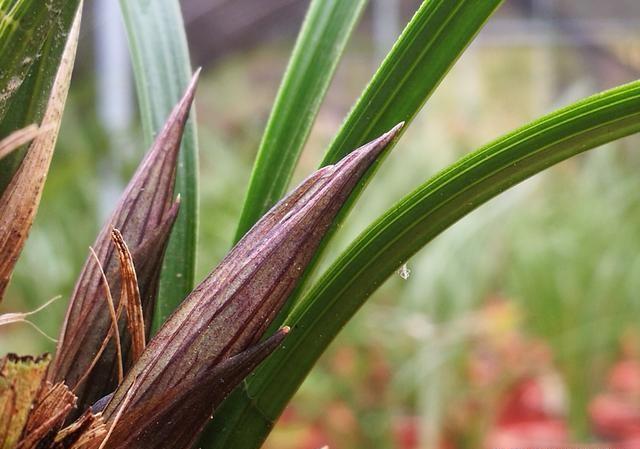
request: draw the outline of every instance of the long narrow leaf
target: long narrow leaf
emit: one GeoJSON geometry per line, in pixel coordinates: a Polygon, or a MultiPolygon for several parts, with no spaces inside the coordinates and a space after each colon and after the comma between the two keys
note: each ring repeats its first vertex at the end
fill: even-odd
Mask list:
{"type": "MultiPolygon", "coordinates": [[[[38,0],[0,0],[0,136],[5,136],[32,123],[39,123],[42,119],[67,38],[80,0],[53,0],[49,2],[38,0]]],[[[24,151],[18,150],[0,161],[0,193],[4,190],[24,155],[24,151]]]]}
{"type": "Polygon", "coordinates": [[[81,17],[80,11],[78,13],[64,50],[43,119],[43,127],[47,130],[34,138],[25,157],[5,190],[0,196],[0,300],[2,299],[16,263],[26,241],[38,208],[56,143],[69,88],[76,54],[81,17]]]}
{"type": "MultiPolygon", "coordinates": [[[[480,30],[486,21],[503,0],[425,0],[375,74],[333,141],[321,165],[331,164],[362,144],[399,122],[410,123],[456,61],[480,30]]],[[[309,278],[316,268],[326,246],[385,157],[382,155],[354,192],[334,222],[314,260],[310,265],[298,291],[293,294],[284,310],[288,311],[295,305],[309,278]]]]}
{"type": "Polygon", "coordinates": [[[54,0],[47,3],[41,1],[25,0],[0,0],[0,68],[0,119],[2,119],[12,98],[24,80],[31,67],[38,59],[38,55],[51,31],[57,26],[58,17],[61,13],[65,0],[54,0]]]}
{"type": "Polygon", "coordinates": [[[228,447],[257,448],[316,361],[341,329],[374,291],[406,260],[432,239],[479,206],[512,186],[552,165],[584,151],[633,133],[640,131],[640,81],[593,96],[549,115],[495,141],[464,158],[424,184],[393,207],[366,230],[359,237],[327,271],[286,320],[292,329],[286,347],[269,359],[256,371],[243,390],[235,390],[235,400],[227,402],[219,412],[222,417],[214,422],[213,432],[218,432],[218,438],[210,447],[228,447]]]}
{"type": "MultiPolygon", "coordinates": [[[[343,125],[327,153],[321,165],[332,164],[351,151],[400,122],[410,122],[490,16],[503,0],[425,0],[375,74],[343,125]]],[[[259,413],[252,418],[244,413],[252,413],[252,399],[239,389],[228,398],[202,440],[207,449],[220,449],[228,447],[252,448],[258,446],[268,433],[272,424],[259,413]]],[[[284,308],[282,316],[295,305],[305,286],[305,279],[309,279],[320,259],[324,248],[348,212],[361,191],[374,173],[378,164],[385,158],[383,154],[356,188],[336,219],[316,254],[315,260],[311,262],[297,290],[292,294],[284,308]]],[[[274,327],[281,324],[280,320],[275,320],[274,327]]]]}
{"type": "Polygon", "coordinates": [[[258,152],[235,238],[235,243],[251,228],[260,217],[284,195],[302,150],[348,39],[367,0],[314,0],[310,6],[281,85],[258,152]]]}
{"type": "MultiPolygon", "coordinates": [[[[146,143],[150,145],[156,134],[160,130],[173,107],[180,99],[190,81],[192,73],[180,5],[177,0],[120,0],[128,34],[146,143]]],[[[181,198],[181,206],[166,253],[161,277],[160,290],[153,324],[156,329],[194,287],[198,209],[198,158],[195,114],[193,110],[184,132],[177,171],[175,191],[181,198]]]]}

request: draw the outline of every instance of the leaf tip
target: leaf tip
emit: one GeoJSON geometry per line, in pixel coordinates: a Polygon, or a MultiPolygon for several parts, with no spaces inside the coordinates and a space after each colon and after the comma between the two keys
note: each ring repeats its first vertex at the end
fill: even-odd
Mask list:
{"type": "Polygon", "coordinates": [[[192,105],[195,96],[195,92],[198,84],[201,72],[201,68],[198,68],[194,73],[185,91],[185,93],[181,102],[183,106],[187,107],[192,105]]]}

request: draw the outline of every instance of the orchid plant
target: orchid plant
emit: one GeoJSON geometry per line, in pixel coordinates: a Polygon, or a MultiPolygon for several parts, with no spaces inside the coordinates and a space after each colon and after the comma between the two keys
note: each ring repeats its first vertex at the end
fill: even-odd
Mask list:
{"type": "MultiPolygon", "coordinates": [[[[327,244],[379,165],[423,104],[496,8],[501,0],[424,0],[349,114],[318,169],[285,196],[296,165],[346,43],[367,1],[312,0],[258,151],[233,249],[201,283],[194,285],[194,249],[197,227],[197,145],[193,107],[199,73],[192,74],[178,0],[122,0],[121,5],[129,35],[144,129],[151,146],[91,248],[69,300],[55,354],[35,356],[6,355],[0,363],[0,449],[133,449],[258,448],[318,357],[363,303],[404,261],[463,216],[515,184],[571,156],[640,130],[640,82],[635,82],[593,96],[552,113],[506,135],[473,152],[424,183],[369,226],[311,286],[310,279],[327,244]]],[[[35,216],[55,146],[73,68],[82,12],[81,0],[0,0],[0,238],[0,300],[4,293],[35,216]]],[[[25,312],[0,315],[0,325],[27,319],[25,312]]]]}

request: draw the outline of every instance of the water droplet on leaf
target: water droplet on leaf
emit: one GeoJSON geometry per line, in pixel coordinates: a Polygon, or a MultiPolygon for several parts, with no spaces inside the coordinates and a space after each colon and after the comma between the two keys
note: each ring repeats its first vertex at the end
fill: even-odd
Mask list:
{"type": "Polygon", "coordinates": [[[404,280],[407,280],[410,276],[411,272],[412,271],[408,268],[407,263],[404,263],[398,271],[398,275],[404,280]]]}

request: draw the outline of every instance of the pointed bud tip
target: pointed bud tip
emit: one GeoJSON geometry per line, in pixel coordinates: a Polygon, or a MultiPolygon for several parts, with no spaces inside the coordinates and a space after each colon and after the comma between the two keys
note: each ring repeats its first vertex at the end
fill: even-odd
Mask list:
{"type": "Polygon", "coordinates": [[[405,121],[402,121],[397,124],[390,130],[382,136],[388,141],[389,141],[396,137],[399,133],[404,127],[405,125],[405,121]]]}
{"type": "MultiPolygon", "coordinates": [[[[180,210],[181,204],[181,197],[178,193],[174,201],[168,209],[164,212],[160,228],[165,228],[165,232],[170,233],[173,226],[180,210]]],[[[169,233],[165,237],[167,240],[169,237],[169,233]]]]}
{"type": "Polygon", "coordinates": [[[290,326],[284,326],[280,328],[279,332],[285,335],[289,334],[291,330],[290,326]]]}
{"type": "Polygon", "coordinates": [[[180,109],[184,108],[191,107],[195,96],[195,92],[198,84],[201,71],[201,68],[198,68],[193,74],[181,100],[179,105],[180,109]]]}
{"type": "Polygon", "coordinates": [[[175,220],[175,218],[179,212],[182,202],[181,196],[179,195],[178,195],[173,203],[167,212],[166,218],[167,217],[174,217],[172,218],[168,218],[171,220],[175,220]]]}
{"type": "Polygon", "coordinates": [[[379,156],[387,147],[398,135],[406,123],[403,121],[397,124],[391,129],[368,143],[355,150],[352,154],[358,152],[365,158],[370,158],[371,161],[379,156]]]}
{"type": "Polygon", "coordinates": [[[195,70],[195,71],[192,76],[187,90],[189,91],[194,90],[198,83],[202,70],[201,66],[195,70]]]}

